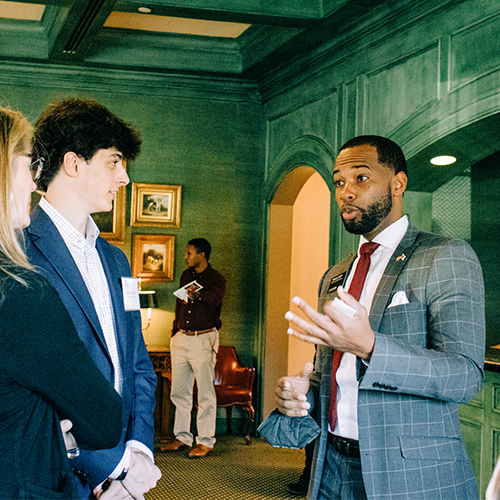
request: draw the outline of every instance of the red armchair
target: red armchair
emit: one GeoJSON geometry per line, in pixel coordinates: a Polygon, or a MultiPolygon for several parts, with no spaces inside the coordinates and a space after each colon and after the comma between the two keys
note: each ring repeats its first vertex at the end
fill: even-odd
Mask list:
{"type": "Polygon", "coordinates": [[[240,405],[248,416],[248,421],[245,438],[247,444],[250,444],[250,433],[255,417],[255,412],[252,403],[252,390],[255,373],[255,368],[251,368],[242,366],[237,356],[233,346],[219,346],[217,362],[215,368],[215,376],[214,383],[217,399],[217,407],[226,407],[227,429],[229,435],[232,431],[231,427],[232,411],[233,405],[240,405]]]}

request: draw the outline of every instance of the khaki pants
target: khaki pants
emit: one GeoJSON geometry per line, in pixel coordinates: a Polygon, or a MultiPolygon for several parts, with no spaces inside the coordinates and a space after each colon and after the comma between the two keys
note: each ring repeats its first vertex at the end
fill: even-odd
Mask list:
{"type": "Polygon", "coordinates": [[[217,406],[214,385],[214,371],[219,343],[219,332],[215,330],[199,335],[186,335],[178,331],[171,340],[170,346],[172,367],[172,376],[171,399],[176,408],[175,412],[174,431],[175,437],[190,447],[193,443],[193,435],[190,430],[194,380],[196,379],[198,394],[197,432],[196,443],[212,448],[215,443],[215,431],[217,406]]]}

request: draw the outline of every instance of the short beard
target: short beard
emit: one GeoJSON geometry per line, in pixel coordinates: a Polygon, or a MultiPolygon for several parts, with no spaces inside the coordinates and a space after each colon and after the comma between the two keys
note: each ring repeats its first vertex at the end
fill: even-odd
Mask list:
{"type": "Polygon", "coordinates": [[[364,235],[371,232],[388,216],[392,209],[392,188],[389,186],[386,196],[369,206],[366,210],[359,207],[355,207],[361,212],[361,217],[359,221],[354,220],[346,220],[341,217],[347,231],[353,234],[364,235]]]}

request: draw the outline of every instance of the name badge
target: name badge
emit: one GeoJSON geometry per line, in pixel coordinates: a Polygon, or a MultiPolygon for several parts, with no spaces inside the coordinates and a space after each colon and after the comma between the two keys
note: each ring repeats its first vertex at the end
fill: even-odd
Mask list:
{"type": "Polygon", "coordinates": [[[329,285],[327,290],[327,294],[329,294],[335,291],[344,281],[347,272],[338,275],[332,278],[329,285]]]}
{"type": "Polygon", "coordinates": [[[121,280],[122,284],[122,288],[124,303],[124,307],[125,311],[139,311],[140,309],[139,289],[138,284],[138,279],[134,277],[122,277],[121,280]]]}

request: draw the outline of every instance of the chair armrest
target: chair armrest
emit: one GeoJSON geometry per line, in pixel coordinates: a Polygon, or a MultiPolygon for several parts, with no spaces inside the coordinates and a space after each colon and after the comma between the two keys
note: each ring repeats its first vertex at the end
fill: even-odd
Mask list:
{"type": "Polygon", "coordinates": [[[229,385],[240,387],[252,388],[255,372],[255,368],[251,367],[245,367],[239,366],[231,372],[231,380],[227,381],[229,385]]]}

